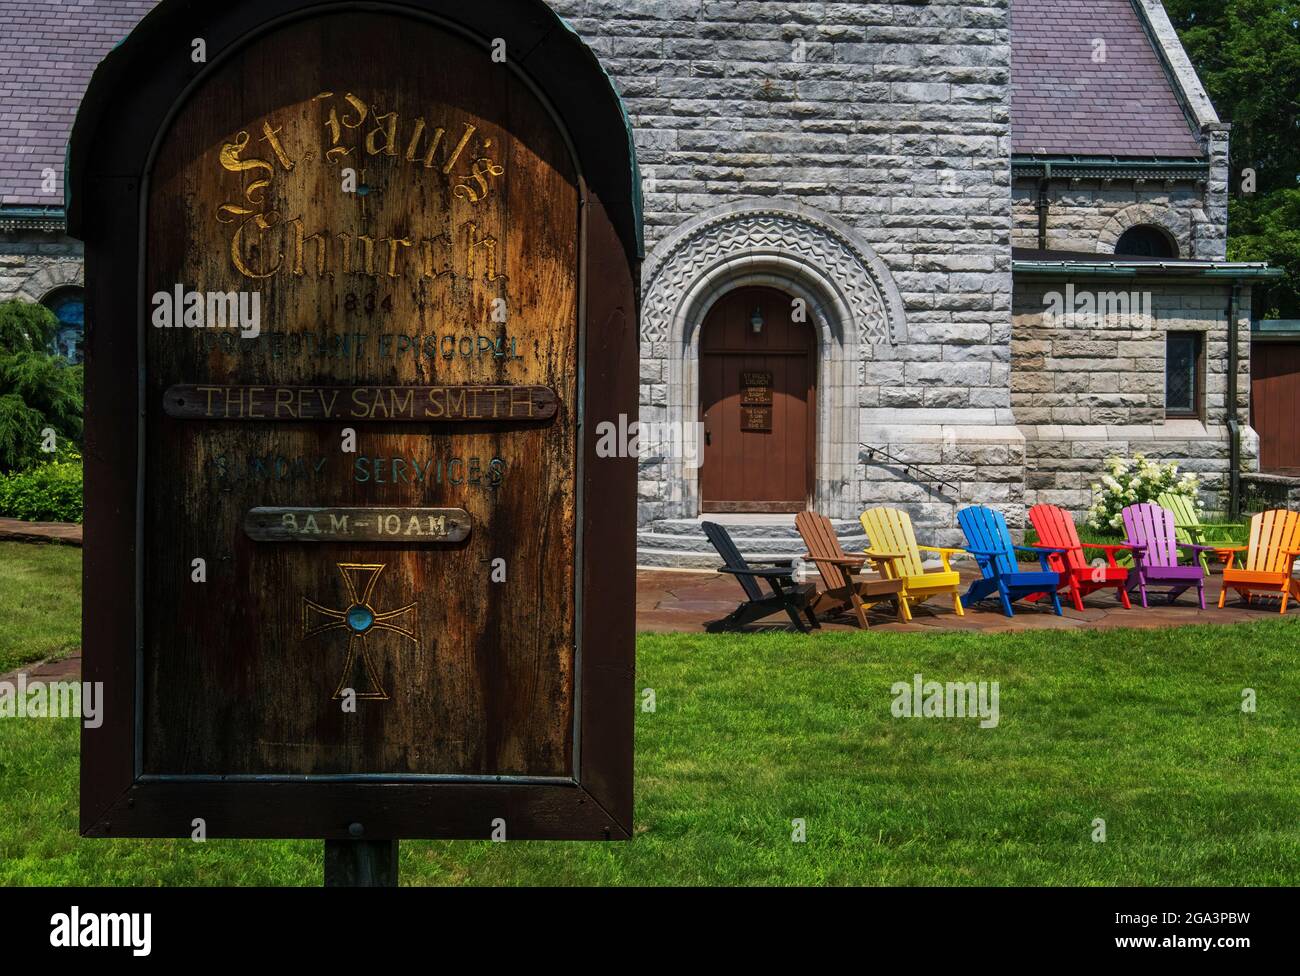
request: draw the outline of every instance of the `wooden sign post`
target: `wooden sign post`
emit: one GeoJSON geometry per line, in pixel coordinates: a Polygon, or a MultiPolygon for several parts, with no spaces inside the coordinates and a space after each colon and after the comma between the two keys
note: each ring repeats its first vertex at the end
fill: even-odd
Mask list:
{"type": "Polygon", "coordinates": [[[248,0],[203,9],[164,0],[97,70],[73,131],[70,226],[85,242],[88,300],[84,655],[86,679],[105,681],[106,723],[82,736],[82,831],[93,836],[314,837],[369,846],[368,864],[391,881],[381,842],[402,838],[613,839],[631,836],[636,457],[598,457],[596,426],[637,414],[638,184],[624,115],[594,57],[541,1],[495,0],[451,7],[428,0],[320,6],[300,0],[248,0]]]}

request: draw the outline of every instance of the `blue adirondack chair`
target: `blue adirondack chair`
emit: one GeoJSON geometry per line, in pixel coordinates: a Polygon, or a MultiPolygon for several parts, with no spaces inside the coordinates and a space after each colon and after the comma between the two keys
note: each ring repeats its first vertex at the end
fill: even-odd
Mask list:
{"type": "Polygon", "coordinates": [[[963,599],[967,605],[972,605],[995,594],[999,596],[1003,613],[1009,617],[1014,616],[1013,601],[1032,596],[1050,598],[1057,616],[1064,614],[1057,591],[1060,581],[1059,574],[1051,569],[1048,559],[1051,554],[1064,551],[1045,547],[1014,546],[1003,514],[983,506],[962,508],[957,514],[959,524],[967,539],[966,551],[975,557],[984,578],[974,582],[963,599]],[[1043,571],[1020,571],[1016,556],[1016,550],[1034,553],[1039,558],[1043,571]]]}

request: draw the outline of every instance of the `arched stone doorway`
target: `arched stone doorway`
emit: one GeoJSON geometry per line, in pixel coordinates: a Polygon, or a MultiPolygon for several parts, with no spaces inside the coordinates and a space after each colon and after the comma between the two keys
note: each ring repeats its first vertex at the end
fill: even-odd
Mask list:
{"type": "Polygon", "coordinates": [[[747,286],[729,291],[711,307],[703,324],[699,352],[699,400],[704,440],[699,476],[701,509],[704,513],[745,512],[759,513],[800,512],[810,505],[814,484],[814,449],[816,430],[816,338],[805,307],[788,293],[768,286],[747,286]]]}
{"type": "MultiPolygon", "coordinates": [[[[677,228],[656,246],[643,267],[641,420],[675,430],[696,424],[701,419],[700,380],[702,327],[714,306],[737,289],[766,286],[802,303],[813,342],[817,390],[812,442],[811,507],[831,517],[855,518],[861,507],[856,488],[860,483],[859,397],[867,361],[897,360],[897,347],[908,340],[903,301],[888,269],[858,232],[836,218],[797,202],[765,199],[737,201],[700,214],[677,228]]],[[[701,515],[700,456],[642,458],[639,521],[694,517],[701,515]]]]}

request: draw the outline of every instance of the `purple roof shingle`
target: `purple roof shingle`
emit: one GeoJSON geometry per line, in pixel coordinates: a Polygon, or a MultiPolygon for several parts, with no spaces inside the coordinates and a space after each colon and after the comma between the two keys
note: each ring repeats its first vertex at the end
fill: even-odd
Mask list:
{"type": "Polygon", "coordinates": [[[80,100],[99,61],[155,6],[155,0],[4,0],[0,5],[0,205],[63,206],[66,145],[80,100]],[[43,173],[49,167],[57,174],[54,192],[43,192],[43,173]]]}
{"type": "MultiPolygon", "coordinates": [[[[1202,146],[1193,134],[1159,60],[1129,0],[1012,0],[1012,141],[1015,154],[1202,157],[1202,146]],[[1105,62],[1093,62],[1094,40],[1100,38],[1107,45],[1105,62]]],[[[65,147],[78,105],[96,65],[155,5],[157,0],[0,0],[0,205],[62,206],[65,147]],[[58,176],[54,193],[42,192],[42,172],[52,167],[58,176]]]]}
{"type": "Polygon", "coordinates": [[[1024,154],[1145,157],[1203,157],[1205,151],[1191,128],[1158,55],[1130,0],[1012,0],[1012,93],[1011,112],[1013,153],[1024,154]],[[1098,40],[1104,42],[1104,60],[1094,60],[1098,40]]]}

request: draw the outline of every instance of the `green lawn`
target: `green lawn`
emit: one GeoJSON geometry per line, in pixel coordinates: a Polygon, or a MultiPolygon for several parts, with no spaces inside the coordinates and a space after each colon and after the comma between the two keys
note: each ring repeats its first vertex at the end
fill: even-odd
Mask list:
{"type": "MultiPolygon", "coordinates": [[[[1300,883],[1300,688],[1296,621],[1262,617],[1256,624],[1157,631],[1033,632],[1014,635],[843,633],[730,637],[649,635],[640,637],[637,688],[655,688],[657,712],[637,714],[636,840],[628,844],[404,842],[402,877],[407,884],[1011,884],[1227,885],[1300,883]],[[894,719],[890,686],[918,672],[930,680],[999,681],[1000,724],[983,730],[974,719],[894,719]],[[791,843],[792,819],[806,819],[807,842],[791,843]],[[1255,689],[1258,712],[1241,712],[1242,689],[1255,689]],[[1106,820],[1106,843],[1092,841],[1094,818],[1106,820]]],[[[322,846],[317,842],[83,840],[77,837],[77,730],[72,720],[0,720],[0,884],[319,884],[322,846]]]]}
{"type": "Polygon", "coordinates": [[[81,578],[81,550],[71,546],[0,542],[0,597],[6,610],[0,617],[0,675],[21,665],[48,658],[63,657],[80,646],[81,578]]]}

